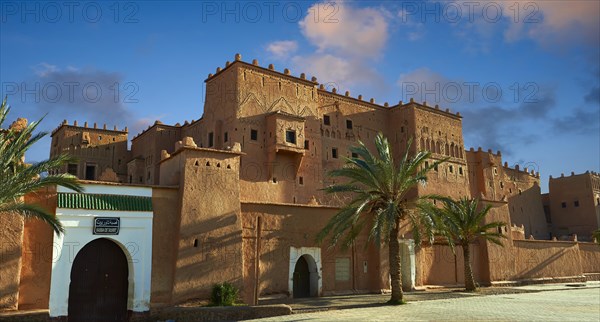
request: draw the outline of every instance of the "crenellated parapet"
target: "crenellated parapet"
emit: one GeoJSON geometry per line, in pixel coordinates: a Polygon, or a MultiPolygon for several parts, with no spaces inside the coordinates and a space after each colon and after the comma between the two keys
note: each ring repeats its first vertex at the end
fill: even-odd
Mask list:
{"type": "Polygon", "coordinates": [[[523,170],[517,163],[513,168],[509,167],[508,162],[504,162],[503,168],[504,166],[505,171],[511,171],[522,174],[527,175],[531,177],[539,179],[540,175],[539,171],[536,172],[535,169],[529,169],[528,167],[524,167],[523,170]]]}
{"type": "Polygon", "coordinates": [[[482,148],[483,147],[478,147],[476,152],[474,148],[475,147],[470,147],[469,150],[469,152],[474,153],[486,153],[491,156],[499,157],[503,156],[502,155],[501,151],[498,150],[494,155],[494,153],[492,149],[488,149],[487,152],[484,152],[482,148]]]}
{"type": "Polygon", "coordinates": [[[470,147],[468,152],[474,154],[479,155],[480,157],[484,156],[490,166],[499,166],[502,164],[503,171],[509,172],[513,175],[526,175],[530,177],[540,179],[540,173],[536,171],[527,167],[522,168],[517,164],[513,167],[509,167],[508,162],[502,163],[502,152],[498,150],[494,153],[493,149],[489,149],[485,152],[482,147],[478,147],[476,151],[474,147],[470,147]]]}
{"type": "Polygon", "coordinates": [[[307,79],[305,73],[302,73],[298,76],[292,75],[290,69],[286,68],[281,72],[276,70],[273,64],[269,64],[267,68],[260,66],[257,59],[253,59],[252,64],[242,61],[241,54],[235,54],[235,60],[232,62],[227,61],[224,68],[218,66],[215,73],[209,73],[205,81],[208,82],[221,74],[233,66],[239,64],[243,65],[246,67],[259,69],[263,72],[271,73],[278,76],[305,83],[309,83],[313,85],[318,85],[317,78],[313,76],[310,80],[307,79]]]}
{"type": "MultiPolygon", "coordinates": [[[[594,171],[589,171],[589,170],[584,173],[578,174],[577,173],[576,175],[574,171],[572,171],[569,177],[573,177],[585,175],[589,175],[596,178],[600,177],[600,173],[598,173],[594,171]]],[[[559,178],[555,178],[551,175],[549,176],[549,180],[554,180],[567,177],[564,173],[561,173],[560,177],[559,178]]]]}
{"type": "Polygon", "coordinates": [[[113,127],[113,129],[109,129],[106,124],[103,124],[101,128],[99,128],[97,123],[94,122],[92,127],[88,126],[88,122],[86,121],[83,126],[79,125],[77,120],[73,120],[73,124],[69,124],[68,120],[63,120],[63,122],[51,132],[53,136],[57,131],[63,127],[68,127],[79,128],[88,129],[99,130],[110,131],[115,132],[128,133],[128,127],[122,128],[124,129],[119,130],[115,124],[113,127]]]}
{"type": "Polygon", "coordinates": [[[338,100],[347,101],[380,109],[392,109],[413,106],[424,109],[447,116],[455,118],[463,118],[459,112],[454,113],[449,108],[441,109],[439,105],[429,106],[427,102],[419,103],[415,102],[412,97],[409,102],[405,103],[401,101],[397,104],[393,105],[388,102],[381,103],[377,103],[375,98],[365,99],[362,94],[356,96],[352,96],[349,90],[344,92],[335,86],[330,86],[332,83],[318,83],[316,76],[311,76],[310,81],[305,73],[301,73],[297,76],[293,75],[289,68],[285,68],[281,71],[278,71],[273,64],[269,64],[265,67],[261,67],[257,59],[253,59],[251,63],[244,62],[241,55],[237,53],[233,62],[227,61],[224,67],[217,67],[215,73],[209,73],[205,81],[207,83],[216,78],[227,70],[236,65],[241,65],[247,68],[253,69],[257,69],[261,72],[284,78],[307,85],[315,86],[320,95],[333,96],[338,100]]]}

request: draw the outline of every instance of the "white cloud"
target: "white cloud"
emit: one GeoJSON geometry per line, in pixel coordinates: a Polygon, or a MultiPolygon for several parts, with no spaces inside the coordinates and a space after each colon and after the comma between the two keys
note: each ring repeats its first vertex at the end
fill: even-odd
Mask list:
{"type": "Polygon", "coordinates": [[[474,48],[479,46],[486,52],[495,34],[502,33],[505,42],[514,42],[523,39],[529,39],[546,46],[570,42],[599,44],[600,38],[600,24],[599,20],[600,0],[573,0],[567,1],[553,0],[541,1],[521,0],[490,2],[486,4],[463,0],[456,0],[451,3],[443,1],[438,1],[444,9],[451,4],[461,9],[463,13],[462,18],[455,25],[460,31],[456,34],[465,40],[466,45],[474,48]],[[498,9],[501,14],[500,19],[495,19],[498,9]],[[469,10],[473,11],[468,16],[469,10]]]}
{"type": "Polygon", "coordinates": [[[302,33],[313,45],[317,46],[319,52],[333,52],[341,55],[357,57],[369,57],[374,58],[379,56],[384,48],[388,39],[388,29],[387,14],[382,9],[372,8],[357,8],[350,6],[344,2],[332,2],[314,4],[309,8],[307,16],[300,23],[302,33]]]}
{"type": "MultiPolygon", "coordinates": [[[[326,0],[328,1],[314,4],[307,10],[307,15],[299,24],[300,31],[313,49],[304,50],[303,54],[297,53],[300,49],[297,41],[291,40],[274,41],[265,46],[265,51],[276,59],[289,62],[294,70],[305,73],[309,76],[316,76],[319,82],[329,88],[334,87],[343,92],[357,86],[374,93],[381,93],[389,88],[381,76],[371,65],[382,56],[384,50],[389,37],[389,21],[394,18],[389,12],[383,9],[371,7],[358,7],[346,2],[326,0]]],[[[413,38],[417,39],[420,35],[415,34],[413,38]]]]}
{"type": "Polygon", "coordinates": [[[318,77],[319,83],[324,84],[329,87],[333,86],[340,90],[346,90],[350,87],[357,84],[366,84],[383,83],[382,78],[373,70],[367,67],[359,61],[340,57],[329,54],[315,54],[304,57],[297,56],[292,59],[292,62],[297,69],[307,73],[318,77]]]}
{"type": "Polygon", "coordinates": [[[58,67],[54,65],[49,64],[45,62],[41,62],[41,63],[31,67],[36,75],[39,77],[46,77],[51,74],[59,71],[58,67]]]}
{"type": "Polygon", "coordinates": [[[514,41],[524,37],[528,37],[544,44],[549,44],[563,41],[574,40],[597,43],[600,37],[600,25],[598,13],[600,12],[600,0],[542,1],[532,2],[528,0],[516,0],[509,3],[500,3],[504,8],[503,12],[511,22],[510,27],[504,32],[505,40],[514,41]],[[520,10],[517,16],[515,9],[518,3],[520,10]]]}
{"type": "Polygon", "coordinates": [[[267,45],[266,50],[273,55],[276,59],[284,59],[289,58],[292,54],[296,52],[298,48],[298,45],[296,41],[284,40],[286,41],[276,41],[271,43],[267,45]]]}

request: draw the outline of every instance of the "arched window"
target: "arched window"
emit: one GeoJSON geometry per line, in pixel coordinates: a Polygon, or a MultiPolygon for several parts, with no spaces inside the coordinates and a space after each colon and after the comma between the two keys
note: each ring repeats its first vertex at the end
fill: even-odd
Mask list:
{"type": "Polygon", "coordinates": [[[421,150],[425,150],[426,149],[425,144],[425,142],[423,138],[421,138],[420,141],[420,146],[421,150]]]}
{"type": "Polygon", "coordinates": [[[454,143],[452,143],[450,149],[450,156],[454,157],[455,155],[455,148],[454,143]]]}
{"type": "Polygon", "coordinates": [[[448,156],[450,155],[449,150],[449,146],[446,142],[445,146],[445,150],[444,153],[448,156]]]}

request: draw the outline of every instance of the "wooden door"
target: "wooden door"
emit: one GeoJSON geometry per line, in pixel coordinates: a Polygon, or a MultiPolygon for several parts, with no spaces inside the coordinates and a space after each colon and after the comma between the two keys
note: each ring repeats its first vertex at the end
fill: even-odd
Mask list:
{"type": "Polygon", "coordinates": [[[71,280],[69,288],[68,318],[69,322],[88,321],[90,322],[127,321],[128,276],[128,265],[126,256],[118,245],[108,239],[100,238],[89,243],[76,255],[71,272],[71,280]]]}

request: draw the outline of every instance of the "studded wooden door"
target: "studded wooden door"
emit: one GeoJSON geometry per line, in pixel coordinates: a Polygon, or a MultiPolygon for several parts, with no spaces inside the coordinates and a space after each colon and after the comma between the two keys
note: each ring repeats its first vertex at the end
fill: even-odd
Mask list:
{"type": "Polygon", "coordinates": [[[126,256],[118,245],[108,239],[100,238],[89,243],[76,255],[71,272],[71,280],[69,288],[68,318],[69,322],[85,321],[90,322],[127,321],[128,273],[128,265],[126,256]]]}

